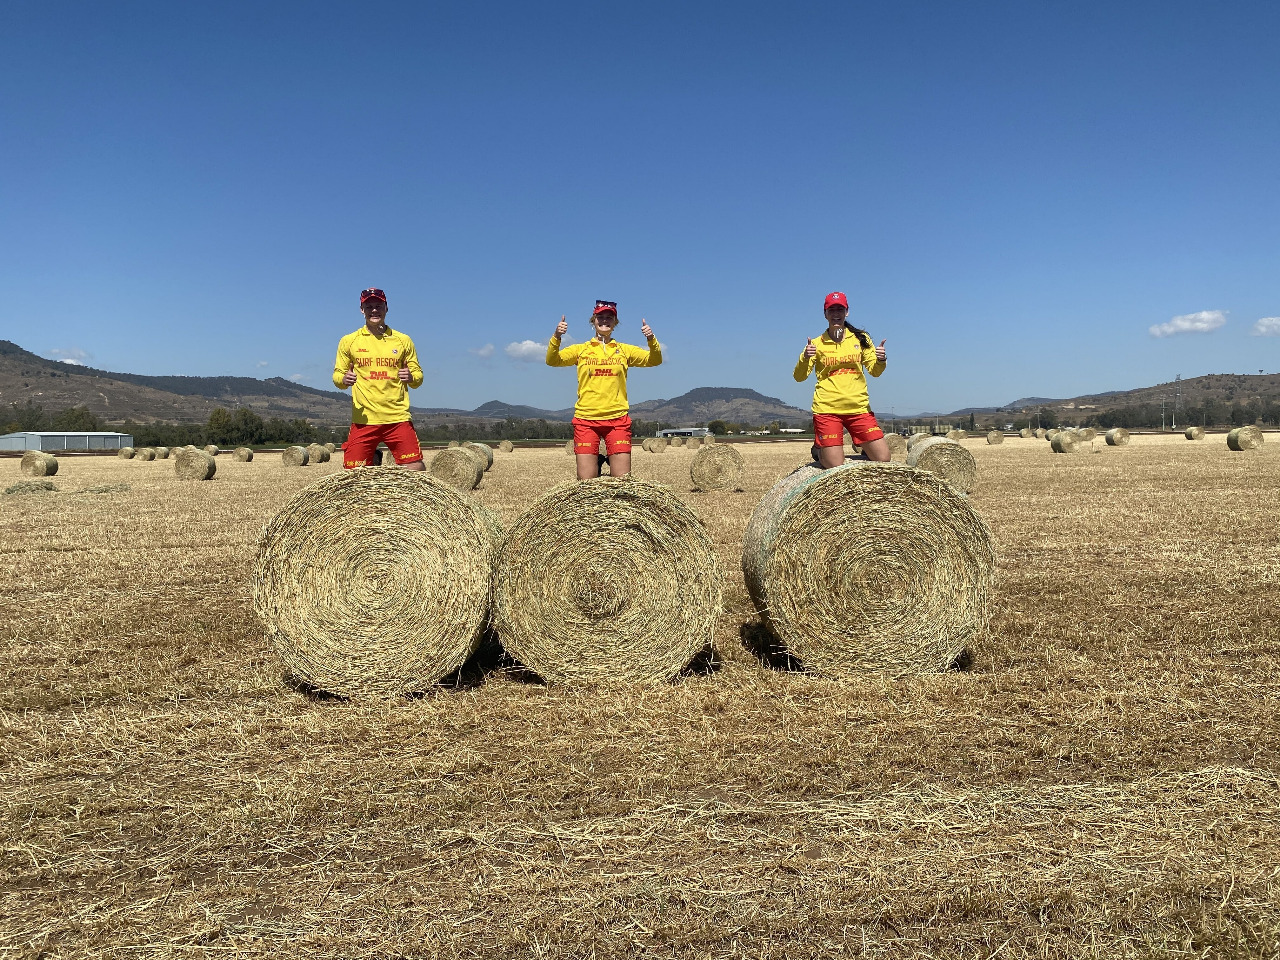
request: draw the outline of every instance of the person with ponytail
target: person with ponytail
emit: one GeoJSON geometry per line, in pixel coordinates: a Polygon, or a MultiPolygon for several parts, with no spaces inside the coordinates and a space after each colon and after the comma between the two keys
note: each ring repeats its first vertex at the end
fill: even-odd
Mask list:
{"type": "Polygon", "coordinates": [[[890,461],[890,449],[870,407],[865,373],[878,378],[886,368],[885,339],[876,346],[867,332],[848,323],[848,304],[844,292],[832,292],[826,298],[823,306],[828,329],[817,339],[809,339],[797,362],[793,375],[796,382],[803,382],[816,370],[817,380],[812,406],[814,432],[819,464],[824,470],[844,463],[844,433],[847,429],[855,446],[860,446],[867,460],[890,461]]]}

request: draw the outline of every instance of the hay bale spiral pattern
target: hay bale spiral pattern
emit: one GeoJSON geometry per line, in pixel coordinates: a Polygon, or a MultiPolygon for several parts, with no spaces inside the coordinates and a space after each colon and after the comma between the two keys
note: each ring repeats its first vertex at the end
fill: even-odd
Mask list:
{"type": "Polygon", "coordinates": [[[664,681],[673,678],[710,642],[721,607],[721,581],[714,545],[697,516],[663,486],[632,478],[604,477],[556,486],[529,508],[512,527],[505,540],[494,571],[494,624],[503,645],[514,657],[549,681],[664,681]]]}
{"type": "Polygon", "coordinates": [[[479,484],[484,472],[482,461],[477,454],[463,447],[442,449],[433,456],[428,471],[430,475],[453,488],[463,490],[474,490],[479,484]]]}
{"type": "Polygon", "coordinates": [[[238,447],[234,452],[234,459],[240,462],[250,462],[253,460],[254,452],[251,448],[245,447],[238,447]]]}
{"type": "Polygon", "coordinates": [[[253,573],[254,607],[270,641],[294,675],[320,689],[347,696],[391,696],[422,690],[458,669],[476,648],[489,617],[490,572],[500,532],[497,521],[479,506],[423,472],[362,469],[331,474],[300,492],[267,524],[259,539],[253,573]]]}
{"type": "Polygon", "coordinates": [[[21,459],[20,470],[23,475],[34,477],[54,476],[57,472],[59,464],[57,458],[51,454],[37,450],[26,450],[21,459]]]}
{"type": "Polygon", "coordinates": [[[483,468],[486,473],[492,466],[494,461],[494,452],[492,447],[486,444],[477,442],[467,442],[462,445],[464,449],[468,449],[480,456],[484,462],[483,468]]]}
{"type": "Polygon", "coordinates": [[[1130,434],[1127,429],[1119,427],[1114,427],[1107,430],[1105,437],[1106,444],[1110,446],[1120,446],[1127,445],[1130,441],[1130,434]]]}
{"type": "Polygon", "coordinates": [[[1205,435],[1205,431],[1203,427],[1195,426],[1189,426],[1184,431],[1184,437],[1188,440],[1201,440],[1205,435]]]}
{"type": "Polygon", "coordinates": [[[1003,432],[994,430],[988,432],[986,435],[986,441],[988,445],[998,445],[1003,443],[1005,438],[1003,432]]]}
{"type": "Polygon", "coordinates": [[[1051,441],[1051,448],[1054,453],[1075,453],[1078,449],[1078,441],[1073,431],[1060,431],[1054,435],[1051,441]]]}
{"type": "Polygon", "coordinates": [[[205,481],[213,479],[216,473],[216,458],[202,450],[193,450],[183,449],[178,452],[174,462],[175,474],[178,479],[186,480],[205,481]]]}
{"type": "Polygon", "coordinates": [[[308,465],[309,457],[307,449],[302,446],[295,445],[286,448],[282,454],[282,463],[288,467],[304,467],[308,465]]]}
{"type": "Polygon", "coordinates": [[[869,670],[906,674],[945,669],[982,634],[988,621],[995,561],[988,529],[963,496],[938,476],[898,464],[857,462],[824,471],[805,465],[780,481],[763,498],[750,519],[744,539],[742,565],[748,591],[768,631],[811,671],[845,677],[869,670]]]}
{"type": "Polygon", "coordinates": [[[316,443],[312,443],[306,446],[309,463],[321,463],[330,461],[330,453],[326,447],[322,444],[316,443]]]}
{"type": "Polygon", "coordinates": [[[973,456],[967,449],[958,443],[943,437],[932,437],[917,444],[908,455],[907,465],[932,473],[942,478],[963,495],[968,495],[976,485],[977,469],[973,456]]]}
{"type": "Polygon", "coordinates": [[[716,444],[711,446],[704,446],[696,452],[692,459],[690,469],[691,480],[695,489],[706,491],[730,489],[739,489],[745,470],[744,459],[733,444],[716,444]]]}
{"type": "Polygon", "coordinates": [[[1234,451],[1243,451],[1257,449],[1264,441],[1263,435],[1260,429],[1253,425],[1231,429],[1227,436],[1227,446],[1234,451]]]}
{"type": "Polygon", "coordinates": [[[498,450],[505,453],[513,452],[514,446],[512,441],[503,439],[498,445],[498,450]]]}

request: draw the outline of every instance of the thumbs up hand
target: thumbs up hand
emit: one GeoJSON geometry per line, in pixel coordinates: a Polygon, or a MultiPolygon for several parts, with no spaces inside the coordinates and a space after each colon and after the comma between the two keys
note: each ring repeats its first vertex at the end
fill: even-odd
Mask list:
{"type": "Polygon", "coordinates": [[[348,387],[352,385],[356,382],[357,378],[353,363],[344,375],[343,380],[344,386],[348,387]]]}
{"type": "Polygon", "coordinates": [[[555,333],[556,337],[562,337],[567,332],[568,326],[565,316],[563,314],[561,320],[557,326],[555,333]]]}
{"type": "Polygon", "coordinates": [[[817,350],[811,338],[807,339],[807,345],[804,352],[804,355],[809,358],[816,356],[817,350]]]}
{"type": "Polygon", "coordinates": [[[411,374],[406,364],[402,361],[401,366],[398,368],[397,373],[398,379],[402,382],[407,382],[411,379],[411,374]]]}
{"type": "Polygon", "coordinates": [[[882,340],[875,350],[876,356],[878,361],[882,362],[886,360],[885,342],[887,342],[887,338],[882,340]]]}

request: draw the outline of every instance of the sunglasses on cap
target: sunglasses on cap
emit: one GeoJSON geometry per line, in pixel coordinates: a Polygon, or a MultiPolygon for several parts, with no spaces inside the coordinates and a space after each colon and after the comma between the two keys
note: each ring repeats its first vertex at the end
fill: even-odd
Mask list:
{"type": "Polygon", "coordinates": [[[360,293],[360,301],[361,305],[372,299],[380,300],[385,304],[387,300],[385,293],[380,289],[376,288],[367,288],[360,293]]]}
{"type": "Polygon", "coordinates": [[[604,300],[596,300],[593,312],[593,316],[607,312],[611,312],[616,316],[618,311],[616,302],[604,300]]]}

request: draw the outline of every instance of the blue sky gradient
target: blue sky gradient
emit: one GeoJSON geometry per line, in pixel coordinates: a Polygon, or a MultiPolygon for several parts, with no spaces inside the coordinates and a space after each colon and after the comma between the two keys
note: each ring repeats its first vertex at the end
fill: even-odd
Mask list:
{"type": "Polygon", "coordinates": [[[822,330],[821,299],[832,288],[848,292],[855,322],[888,341],[889,369],[871,388],[877,413],[936,410],[1132,387],[1204,373],[1280,370],[1280,323],[1255,325],[1280,315],[1280,78],[1274,62],[1280,3],[1115,3],[648,4],[626,9],[596,4],[91,4],[18,2],[5,6],[0,82],[0,335],[42,354],[135,373],[282,376],[326,387],[338,337],[359,325],[357,291],[372,284],[388,290],[391,323],[415,337],[427,376],[415,404],[469,408],[491,399],[562,409],[573,402],[572,375],[543,366],[539,349],[563,312],[580,340],[595,297],[620,301],[620,339],[637,342],[643,316],[664,342],[667,363],[631,377],[632,401],[674,396],[696,386],[747,386],[807,408],[812,389],[789,376],[805,338],[822,330]]]}

